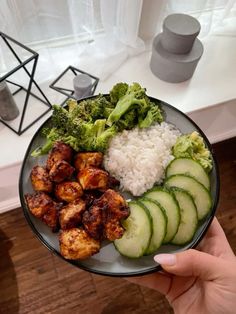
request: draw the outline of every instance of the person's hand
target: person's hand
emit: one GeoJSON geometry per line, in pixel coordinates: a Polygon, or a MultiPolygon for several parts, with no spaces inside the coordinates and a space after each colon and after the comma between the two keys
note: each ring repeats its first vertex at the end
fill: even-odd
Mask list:
{"type": "Polygon", "coordinates": [[[140,277],[131,277],[126,279],[132,282],[154,289],[165,295],[171,305],[176,313],[188,313],[195,314],[212,313],[216,314],[221,313],[223,314],[236,313],[236,258],[230,247],[222,228],[215,217],[205,237],[196,250],[191,249],[177,254],[161,254],[154,257],[155,261],[162,265],[164,272],[159,272],[140,277]]]}

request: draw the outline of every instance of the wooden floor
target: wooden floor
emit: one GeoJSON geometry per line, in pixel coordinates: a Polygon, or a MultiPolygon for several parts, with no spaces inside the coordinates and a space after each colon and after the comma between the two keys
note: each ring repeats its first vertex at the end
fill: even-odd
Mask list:
{"type": "MultiPolygon", "coordinates": [[[[120,278],[113,278],[94,275],[80,270],[66,263],[45,249],[32,233],[23,216],[21,208],[16,210],[0,215],[0,313],[45,313],[74,313],[93,314],[100,313],[104,314],[149,313],[173,313],[164,297],[157,292],[130,283],[120,278]]],[[[229,241],[236,254],[236,138],[213,146],[219,164],[221,180],[221,194],[217,216],[225,231],[229,241]]]]}

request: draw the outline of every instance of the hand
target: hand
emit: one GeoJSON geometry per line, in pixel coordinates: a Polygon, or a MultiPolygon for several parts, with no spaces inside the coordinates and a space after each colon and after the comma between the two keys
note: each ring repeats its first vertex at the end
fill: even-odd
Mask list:
{"type": "Polygon", "coordinates": [[[223,314],[236,313],[236,258],[230,247],[222,228],[215,217],[206,235],[196,250],[191,249],[177,254],[161,254],[154,257],[155,261],[162,265],[164,272],[159,272],[141,277],[131,277],[126,280],[154,289],[164,294],[176,313],[189,313],[193,314],[214,313],[221,313],[223,314]]]}

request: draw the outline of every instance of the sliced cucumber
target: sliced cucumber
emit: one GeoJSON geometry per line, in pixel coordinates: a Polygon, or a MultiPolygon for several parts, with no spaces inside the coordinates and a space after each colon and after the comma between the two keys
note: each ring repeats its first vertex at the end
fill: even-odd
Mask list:
{"type": "Polygon", "coordinates": [[[208,213],[210,211],[212,203],[211,201],[211,197],[209,191],[202,184],[192,177],[185,175],[180,174],[178,175],[174,175],[170,177],[168,177],[165,181],[165,186],[170,187],[178,187],[183,189],[190,193],[191,197],[192,196],[196,206],[197,207],[198,219],[199,220],[203,219],[208,213]]]}
{"type": "Polygon", "coordinates": [[[133,202],[129,202],[130,211],[130,215],[127,219],[123,221],[123,225],[125,229],[124,235],[121,238],[114,241],[114,244],[119,253],[125,256],[132,258],[137,258],[143,256],[149,246],[152,234],[152,219],[150,215],[148,210],[140,202],[136,201],[137,202],[131,201],[133,202]]]}
{"type": "Polygon", "coordinates": [[[180,220],[180,212],[178,204],[175,199],[171,192],[166,189],[166,188],[157,187],[152,189],[144,194],[144,197],[158,202],[162,207],[165,211],[165,213],[167,217],[167,229],[166,234],[163,240],[163,243],[167,243],[170,242],[177,232],[179,226],[180,220]]]}
{"type": "Polygon", "coordinates": [[[209,190],[210,188],[210,180],[208,175],[202,166],[198,162],[193,160],[194,159],[186,158],[176,158],[169,164],[166,170],[166,177],[170,177],[170,176],[178,174],[186,174],[191,176],[201,183],[209,190]]]}
{"type": "Polygon", "coordinates": [[[148,255],[154,253],[161,245],[166,233],[167,219],[165,214],[163,210],[159,204],[157,202],[147,198],[142,198],[138,200],[148,209],[148,210],[152,218],[152,226],[153,231],[149,246],[148,247],[145,252],[145,255],[148,255]]]}
{"type": "Polygon", "coordinates": [[[177,232],[171,242],[177,245],[181,245],[185,244],[190,241],[193,237],[197,227],[198,221],[197,210],[194,202],[193,199],[190,194],[186,191],[182,189],[176,188],[172,188],[172,192],[174,193],[175,197],[178,202],[180,208],[181,218],[180,224],[177,232]]]}

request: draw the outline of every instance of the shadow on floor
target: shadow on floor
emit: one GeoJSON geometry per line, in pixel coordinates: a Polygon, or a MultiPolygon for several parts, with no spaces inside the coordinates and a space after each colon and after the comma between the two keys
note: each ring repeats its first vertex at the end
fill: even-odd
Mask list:
{"type": "Polygon", "coordinates": [[[0,231],[0,313],[9,313],[14,314],[19,312],[19,305],[18,288],[16,275],[13,262],[12,263],[11,257],[9,251],[13,247],[13,243],[5,234],[1,229],[0,231]]]}

